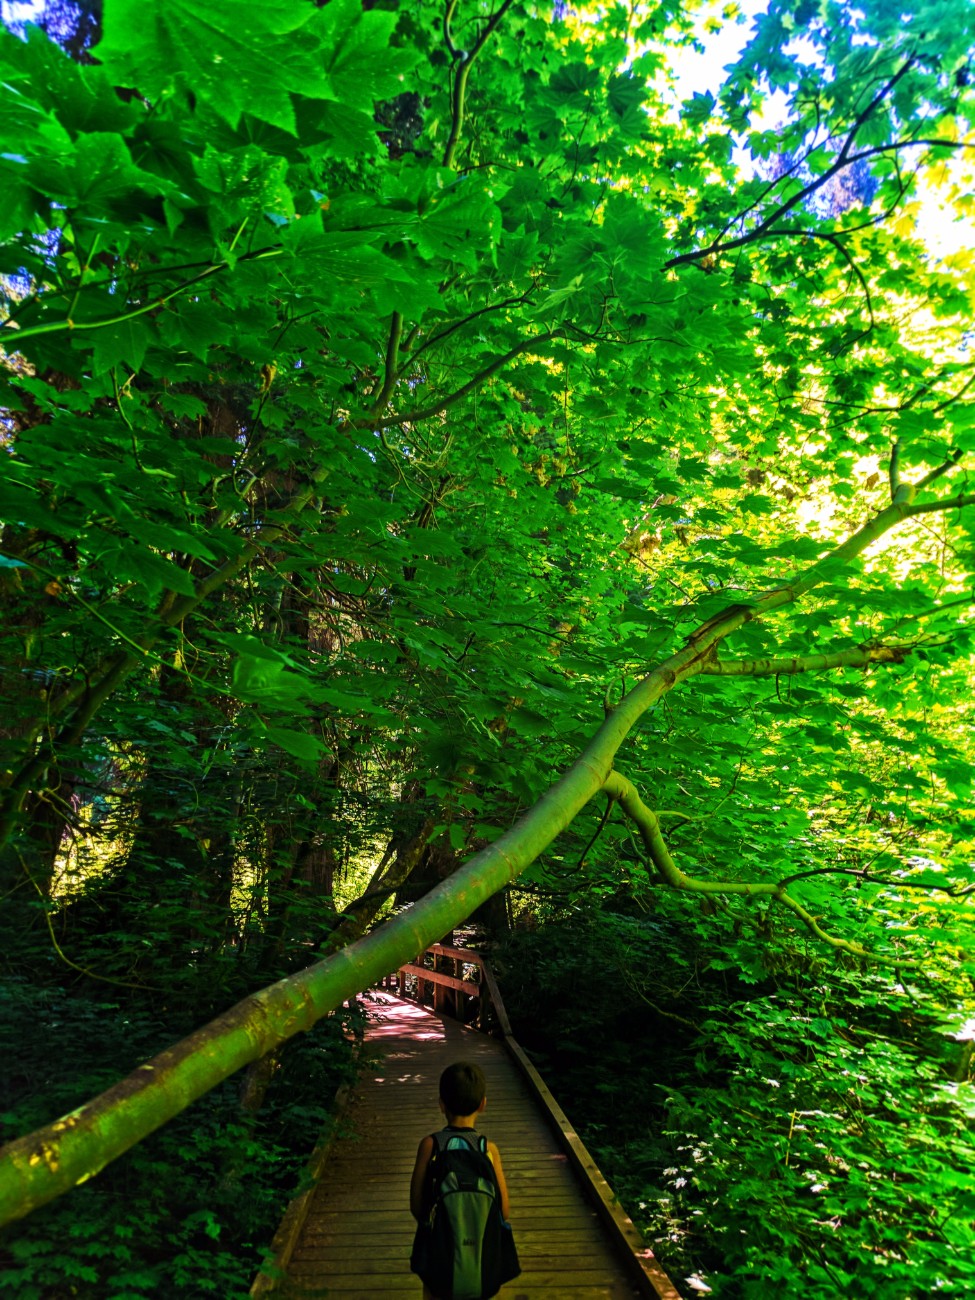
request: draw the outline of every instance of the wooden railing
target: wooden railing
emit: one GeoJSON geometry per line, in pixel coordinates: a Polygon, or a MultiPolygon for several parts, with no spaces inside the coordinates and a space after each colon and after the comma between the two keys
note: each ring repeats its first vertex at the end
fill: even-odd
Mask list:
{"type": "Polygon", "coordinates": [[[379,983],[381,987],[403,998],[431,1007],[438,1014],[446,1014],[485,1032],[491,1032],[496,1022],[493,1001],[485,977],[487,966],[484,958],[474,950],[436,944],[418,957],[414,963],[408,963],[379,983]]]}
{"type": "Polygon", "coordinates": [[[403,998],[424,1004],[429,1000],[438,1014],[448,1014],[484,1032],[493,1032],[499,1035],[541,1109],[547,1116],[582,1185],[615,1242],[640,1294],[652,1300],[681,1300],[680,1295],[654,1257],[575,1130],[523,1049],[514,1037],[495,976],[488,961],[476,951],[437,944],[381,982],[381,986],[403,998]]]}

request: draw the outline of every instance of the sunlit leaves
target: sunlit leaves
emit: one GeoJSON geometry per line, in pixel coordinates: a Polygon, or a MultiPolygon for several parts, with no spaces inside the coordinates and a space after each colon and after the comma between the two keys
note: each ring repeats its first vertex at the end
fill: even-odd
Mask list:
{"type": "Polygon", "coordinates": [[[133,6],[126,0],[108,0],[105,12],[106,36],[98,48],[101,61],[112,69],[114,77],[153,99],[179,90],[207,103],[234,128],[244,111],[287,131],[297,131],[291,94],[332,101],[358,111],[398,86],[401,75],[415,61],[408,52],[387,50],[387,41],[395,20],[392,15],[366,13],[348,0],[338,0],[320,13],[292,0],[274,0],[258,9],[242,1],[210,6],[167,2],[133,6]],[[273,66],[274,77],[265,74],[273,66]]]}

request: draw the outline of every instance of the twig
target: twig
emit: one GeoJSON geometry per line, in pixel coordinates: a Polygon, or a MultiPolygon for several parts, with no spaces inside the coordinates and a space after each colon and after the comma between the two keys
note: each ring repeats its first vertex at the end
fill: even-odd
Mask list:
{"type": "Polygon", "coordinates": [[[617,771],[612,770],[604,783],[603,790],[618,802],[623,812],[636,826],[647,854],[656,869],[661,883],[673,889],[709,896],[736,896],[750,898],[766,898],[783,906],[794,913],[816,938],[834,948],[866,960],[905,965],[915,964],[896,957],[872,952],[855,943],[828,934],[809,911],[787,893],[782,882],[753,883],[730,880],[702,880],[689,876],[677,866],[663,837],[657,815],[644,804],[635,786],[617,771]]]}
{"type": "Polygon", "coordinates": [[[895,438],[892,444],[888,475],[889,479],[891,501],[894,501],[901,486],[899,463],[901,443],[899,438],[895,438]]]}
{"type": "Polygon", "coordinates": [[[581,870],[589,853],[608,821],[614,805],[614,800],[611,795],[607,800],[607,805],[598,824],[596,829],[592,835],[584,848],[577,865],[577,870],[581,870]]]}
{"type": "Polygon", "coordinates": [[[377,415],[383,410],[387,403],[395,385],[397,374],[400,340],[402,335],[403,317],[398,311],[393,311],[386,353],[385,364],[384,382],[372,409],[372,414],[377,415]]]}
{"type": "MultiPolygon", "coordinates": [[[[19,329],[10,321],[0,323],[0,338],[8,329],[19,345],[23,340],[31,337],[63,331],[89,331],[130,321],[159,307],[213,275],[231,268],[231,262],[223,261],[209,266],[198,275],[185,281],[173,289],[132,310],[116,316],[89,321],[75,322],[69,318],[59,321],[19,329]]],[[[247,254],[234,261],[257,260],[280,256],[285,250],[280,245],[251,254],[247,254]]]]}
{"type": "Polygon", "coordinates": [[[942,498],[935,501],[910,506],[906,517],[913,517],[921,514],[965,508],[975,504],[975,494],[968,494],[960,493],[956,496],[951,498],[942,498]]]}
{"type": "Polygon", "coordinates": [[[917,490],[924,489],[941,477],[957,465],[963,454],[961,449],[955,449],[943,464],[931,471],[915,485],[917,490]]]}
{"type": "MultiPolygon", "coordinates": [[[[769,236],[799,236],[826,241],[840,253],[859,282],[864,293],[872,327],[876,324],[870,291],[865,276],[839,237],[834,233],[803,228],[787,228],[785,229],[771,229],[766,232],[769,236]]],[[[843,231],[844,234],[853,232],[843,231]]]]}
{"type": "Polygon", "coordinates": [[[962,898],[975,892],[975,884],[959,888],[938,884],[914,882],[891,877],[880,877],[868,875],[865,868],[824,867],[795,873],[780,880],[777,884],[783,888],[796,881],[822,875],[837,874],[849,875],[858,879],[862,884],[891,885],[897,888],[926,890],[936,892],[942,892],[952,897],[962,898]]]}
{"type": "Polygon", "coordinates": [[[18,850],[22,868],[29,881],[34,887],[42,901],[44,915],[51,942],[57,956],[68,967],[91,979],[122,987],[157,992],[163,992],[161,988],[154,988],[149,985],[114,978],[98,974],[90,969],[79,965],[70,959],[61,948],[55,935],[47,899],[18,850]]]}
{"type": "Polygon", "coordinates": [[[444,151],[443,164],[444,168],[453,168],[464,120],[467,79],[473,62],[512,4],[514,0],[504,0],[501,5],[484,27],[471,50],[465,54],[454,48],[449,35],[447,19],[453,14],[456,4],[449,4],[445,22],[445,36],[448,42],[448,49],[457,60],[452,93],[452,117],[450,134],[444,151]]]}
{"type": "MultiPolygon", "coordinates": [[[[415,351],[408,353],[410,361],[414,361],[423,352],[428,348],[437,344],[459,329],[485,314],[503,309],[510,306],[523,305],[532,305],[528,293],[519,296],[505,299],[498,303],[489,305],[473,312],[426,339],[415,351]]],[[[414,328],[403,345],[403,350],[408,351],[410,342],[416,332],[414,328]]]]}
{"type": "Polygon", "coordinates": [[[450,25],[458,4],[458,0],[447,0],[443,21],[444,42],[453,60],[461,57],[461,52],[454,44],[452,37],[450,25]]]}
{"type": "Polygon", "coordinates": [[[975,148],[975,143],[937,138],[924,138],[898,141],[865,149],[847,160],[843,165],[835,163],[813,181],[809,183],[750,231],[733,239],[722,242],[720,236],[707,246],[671,258],[663,264],[663,269],[670,269],[711,256],[717,256],[758,241],[770,233],[771,228],[787,214],[815,193],[845,166],[873,157],[891,153],[895,154],[904,149],[924,146],[956,149],[975,148]]]}
{"type": "Polygon", "coordinates": [[[357,429],[371,429],[381,434],[384,429],[405,424],[410,424],[439,414],[466,396],[518,355],[544,344],[561,335],[562,329],[551,331],[521,342],[493,362],[456,391],[417,411],[385,417],[378,422],[368,416],[353,421],[351,426],[357,429]]]}
{"type": "Polygon", "coordinates": [[[856,117],[838,156],[839,164],[845,163],[847,159],[857,133],[870,117],[875,109],[889,94],[915,63],[917,56],[912,54],[893,76],[878,92],[866,107],[856,117]]]}
{"type": "Polygon", "coordinates": [[[94,236],[89,254],[84,264],[81,268],[77,288],[68,309],[67,316],[69,321],[71,321],[93,259],[96,254],[102,233],[98,232],[94,236]]]}

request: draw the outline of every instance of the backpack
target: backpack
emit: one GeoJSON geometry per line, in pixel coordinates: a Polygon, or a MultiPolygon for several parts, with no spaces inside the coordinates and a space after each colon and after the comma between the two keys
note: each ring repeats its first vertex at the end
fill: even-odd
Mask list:
{"type": "Polygon", "coordinates": [[[427,1174],[429,1212],[417,1227],[410,1265],[439,1300],[486,1300],[521,1272],[511,1228],[502,1218],[498,1186],[485,1138],[472,1131],[445,1129],[433,1135],[434,1147],[427,1174]]]}

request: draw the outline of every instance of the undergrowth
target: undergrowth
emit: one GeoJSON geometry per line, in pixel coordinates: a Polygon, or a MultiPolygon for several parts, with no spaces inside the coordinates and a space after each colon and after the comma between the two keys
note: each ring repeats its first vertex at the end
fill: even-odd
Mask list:
{"type": "Polygon", "coordinates": [[[732,973],[719,950],[698,945],[689,926],[682,934],[667,921],[666,911],[640,916],[582,909],[506,940],[494,956],[513,1026],[681,1294],[734,1300],[869,1298],[873,1300],[914,1300],[927,1295],[967,1296],[975,1292],[975,1150],[971,1138],[975,1090],[960,1071],[956,1029],[932,980],[904,987],[891,972],[855,970],[840,963],[789,970],[785,948],[764,969],[732,973]]]}
{"type": "MultiPolygon", "coordinates": [[[[239,1075],[205,1096],[90,1181],[0,1232],[0,1294],[6,1300],[147,1300],[165,1295],[243,1300],[325,1121],[336,1089],[352,1076],[351,1034],[360,1028],[358,1014],[347,1010],[329,1018],[287,1045],[260,1112],[252,1117],[241,1111],[239,1075]]],[[[174,1009],[92,995],[91,987],[74,990],[7,977],[0,982],[0,1138],[6,1142],[83,1103],[194,1026],[188,1020],[189,1007],[174,1009]]]]}

